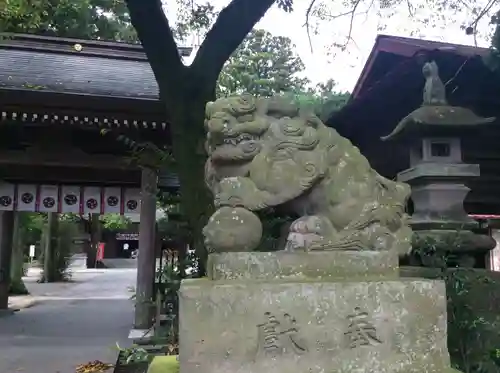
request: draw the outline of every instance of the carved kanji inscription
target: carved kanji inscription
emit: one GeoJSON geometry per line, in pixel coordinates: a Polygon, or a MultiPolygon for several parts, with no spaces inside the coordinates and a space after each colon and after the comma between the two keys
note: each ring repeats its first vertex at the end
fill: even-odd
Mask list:
{"type": "Polygon", "coordinates": [[[276,355],[291,352],[297,354],[301,354],[307,351],[307,349],[303,341],[300,340],[299,329],[295,318],[286,312],[279,318],[270,312],[264,312],[265,321],[257,325],[258,331],[259,352],[263,352],[272,355],[276,355]]]}
{"type": "Polygon", "coordinates": [[[355,307],[353,314],[348,315],[349,324],[347,330],[344,334],[347,346],[350,348],[356,348],[362,346],[373,346],[383,343],[377,335],[377,331],[374,325],[370,322],[368,313],[363,311],[359,307],[355,307]]]}

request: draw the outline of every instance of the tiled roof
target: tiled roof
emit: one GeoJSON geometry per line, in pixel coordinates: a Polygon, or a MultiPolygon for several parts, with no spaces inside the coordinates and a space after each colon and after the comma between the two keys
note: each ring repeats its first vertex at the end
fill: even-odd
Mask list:
{"type": "Polygon", "coordinates": [[[427,40],[386,35],[378,35],[376,39],[375,43],[352,93],[352,99],[357,98],[364,89],[364,84],[379,53],[384,52],[407,57],[412,57],[418,53],[424,51],[431,51],[436,50],[450,52],[467,57],[471,57],[475,55],[485,56],[489,50],[485,48],[427,40]]]}
{"type": "MultiPolygon", "coordinates": [[[[0,40],[0,87],[30,89],[72,93],[145,99],[158,99],[158,89],[155,78],[141,46],[121,43],[115,43],[13,34],[10,38],[0,40]]],[[[191,52],[191,48],[180,48],[180,55],[187,56],[191,52]]]]}
{"type": "Polygon", "coordinates": [[[158,96],[158,88],[153,74],[147,62],[120,60],[113,60],[109,58],[51,54],[40,52],[0,49],[0,86],[11,88],[31,88],[59,92],[78,93],[124,97],[151,98],[155,100],[158,96]]]}

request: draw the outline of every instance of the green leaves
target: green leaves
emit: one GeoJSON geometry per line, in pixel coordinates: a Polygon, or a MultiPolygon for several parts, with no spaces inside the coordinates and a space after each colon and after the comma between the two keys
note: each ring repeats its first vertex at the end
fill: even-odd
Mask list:
{"type": "Polygon", "coordinates": [[[189,38],[191,37],[198,36],[196,37],[204,36],[210,28],[215,20],[218,14],[213,5],[208,1],[204,3],[200,4],[192,0],[177,0],[177,7],[178,9],[175,26],[173,32],[179,44],[193,43],[189,38]]]}
{"type": "Polygon", "coordinates": [[[323,83],[319,83],[312,89],[295,94],[295,99],[301,107],[307,107],[322,120],[326,120],[332,113],[341,109],[347,102],[350,96],[349,92],[337,92],[336,83],[332,78],[323,83]]]}
{"type": "Polygon", "coordinates": [[[30,33],[64,37],[71,37],[89,39],[136,42],[137,38],[135,31],[131,25],[127,7],[122,0],[0,0],[5,2],[5,7],[0,6],[0,31],[5,32],[30,33]]]}
{"type": "Polygon", "coordinates": [[[275,36],[264,30],[257,29],[251,32],[229,59],[219,77],[218,86],[218,96],[224,96],[244,92],[267,97],[278,93],[303,91],[309,80],[298,76],[305,68],[301,59],[294,51],[295,47],[289,38],[280,36],[275,36]]]}
{"type": "Polygon", "coordinates": [[[498,73],[500,70],[500,26],[499,22],[500,16],[500,10],[496,15],[492,17],[491,22],[495,26],[495,30],[492,36],[491,45],[491,52],[486,58],[486,64],[494,71],[498,73]]]}
{"type": "Polygon", "coordinates": [[[111,230],[116,230],[129,228],[132,223],[131,221],[128,217],[118,214],[108,214],[100,216],[100,220],[102,223],[104,228],[111,230]]]}
{"type": "Polygon", "coordinates": [[[289,38],[280,36],[275,36],[265,30],[257,29],[251,32],[230,58],[219,77],[217,95],[224,96],[246,92],[256,95],[268,97],[277,94],[291,95],[302,107],[310,107],[315,114],[324,119],[334,111],[340,109],[348,100],[350,94],[337,92],[335,81],[331,79],[323,83],[318,84],[312,89],[307,87],[309,80],[301,76],[305,68],[304,64],[295,51],[295,47],[289,38]]]}

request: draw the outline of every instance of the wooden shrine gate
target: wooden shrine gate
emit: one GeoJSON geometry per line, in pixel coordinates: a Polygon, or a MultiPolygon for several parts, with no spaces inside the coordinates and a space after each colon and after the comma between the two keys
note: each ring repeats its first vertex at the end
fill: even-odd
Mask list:
{"type": "MultiPolygon", "coordinates": [[[[137,291],[151,296],[154,271],[154,260],[156,196],[140,192],[148,184],[157,184],[157,173],[153,170],[141,169],[129,161],[131,153],[128,145],[116,140],[121,134],[139,143],[151,142],[161,149],[170,145],[166,109],[158,99],[158,90],[155,79],[141,46],[126,44],[12,34],[0,38],[0,228],[0,272],[8,266],[12,242],[11,227],[14,211],[28,211],[78,213],[140,213],[140,229],[137,291]]],[[[147,310],[148,304],[136,306],[136,328],[147,328],[150,321],[147,310]]],[[[0,274],[0,308],[7,308],[8,273],[0,274]]],[[[181,55],[188,56],[191,48],[180,48],[181,55]]],[[[161,187],[176,188],[175,182],[161,187]]]]}

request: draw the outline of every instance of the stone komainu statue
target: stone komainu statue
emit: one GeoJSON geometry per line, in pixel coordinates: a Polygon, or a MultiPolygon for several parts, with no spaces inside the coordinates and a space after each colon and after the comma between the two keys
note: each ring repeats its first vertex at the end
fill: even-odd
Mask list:
{"type": "Polygon", "coordinates": [[[316,250],[395,250],[401,255],[407,255],[411,248],[411,230],[408,225],[405,209],[411,190],[407,185],[386,179],[373,170],[367,160],[350,141],[340,136],[334,129],[327,127],[314,115],[282,97],[268,98],[255,98],[249,94],[220,99],[207,104],[205,125],[207,132],[206,146],[209,157],[206,164],[206,183],[213,193],[218,210],[210,219],[204,230],[206,244],[211,251],[251,251],[258,245],[263,230],[259,220],[253,212],[271,207],[283,207],[300,217],[291,224],[285,249],[316,250]]]}

